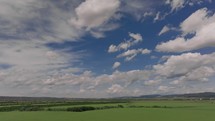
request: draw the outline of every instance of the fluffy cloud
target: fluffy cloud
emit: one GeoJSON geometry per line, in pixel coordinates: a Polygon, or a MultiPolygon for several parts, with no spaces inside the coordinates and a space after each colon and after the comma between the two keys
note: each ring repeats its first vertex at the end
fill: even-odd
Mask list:
{"type": "Polygon", "coordinates": [[[165,3],[165,4],[170,5],[172,13],[174,11],[176,11],[183,8],[188,5],[192,6],[196,4],[201,4],[205,2],[213,2],[210,0],[166,0],[165,3]]]}
{"type": "MultiPolygon", "coordinates": [[[[125,92],[127,87],[128,87],[132,84],[138,81],[145,82],[143,81],[148,80],[151,74],[151,72],[150,71],[142,70],[133,70],[131,71],[125,72],[121,72],[117,71],[109,75],[105,74],[99,75],[100,76],[95,76],[90,72],[89,71],[85,72],[82,74],[78,75],[72,74],[56,75],[51,78],[48,79],[43,81],[42,85],[48,85],[52,90],[52,88],[61,87],[70,87],[79,86],[82,93],[84,92],[85,93],[93,90],[94,92],[95,90],[94,94],[100,92],[101,95],[99,96],[104,97],[104,94],[108,93],[111,94],[118,94],[123,93],[125,92]]],[[[93,95],[93,97],[97,96],[99,95],[93,95]]],[[[41,90],[36,90],[39,91],[41,90]]],[[[72,91],[71,89],[70,92],[72,91]]]]}
{"type": "MultiPolygon", "coordinates": [[[[205,82],[206,81],[215,74],[215,67],[210,65],[215,65],[215,54],[210,54],[202,55],[198,53],[189,53],[175,56],[171,56],[162,64],[155,65],[152,70],[134,70],[125,72],[121,72],[117,71],[109,75],[105,74],[100,75],[96,76],[90,71],[86,71],[81,74],[75,74],[75,72],[80,72],[80,70],[76,70],[73,68],[68,69],[63,67],[62,62],[59,66],[64,68],[59,70],[59,67],[52,66],[48,67],[42,64],[43,68],[33,68],[37,66],[37,62],[35,66],[31,66],[28,68],[27,64],[25,69],[14,68],[10,68],[6,70],[0,71],[0,77],[4,83],[4,86],[8,88],[20,88],[28,86],[29,87],[28,92],[24,92],[21,88],[22,95],[31,94],[40,94],[56,96],[60,95],[63,96],[73,95],[73,97],[77,97],[81,96],[92,97],[96,96],[107,97],[107,93],[117,96],[127,94],[131,96],[132,92],[129,87],[136,84],[145,85],[144,89],[140,86],[141,92],[137,93],[142,95],[144,91],[150,90],[154,93],[159,93],[157,92],[153,92],[154,90],[158,89],[159,92],[167,93],[173,89],[174,89],[175,91],[176,87],[171,87],[183,82],[189,82],[191,81],[196,82],[201,81],[205,82]],[[160,83],[167,80],[179,80],[177,81],[171,82],[172,86],[161,86],[160,83]],[[80,94],[76,91],[80,89],[80,94]],[[39,70],[42,73],[38,73],[39,70]],[[32,77],[36,77],[32,79],[32,77]],[[93,91],[93,93],[89,92],[93,91]],[[16,79],[16,81],[13,80],[16,79]]],[[[58,52],[53,52],[49,50],[45,50],[43,54],[45,58],[62,58],[62,56],[58,55],[58,52]]],[[[45,61],[37,61],[41,64],[42,62],[49,65],[49,63],[45,61]]],[[[56,60],[51,60],[55,63],[60,63],[56,60]]],[[[13,93],[8,93],[9,94],[15,94],[13,93]]],[[[22,65],[22,63],[19,64],[22,65]]]]}
{"type": "Polygon", "coordinates": [[[131,85],[129,84],[133,84],[135,82],[140,81],[144,82],[144,81],[149,79],[152,73],[151,71],[147,70],[130,70],[132,71],[122,72],[117,71],[110,75],[101,75],[97,77],[96,76],[94,80],[98,83],[96,84],[109,83],[124,83],[125,87],[131,85]]]}
{"type": "Polygon", "coordinates": [[[188,53],[180,55],[176,56],[170,56],[164,64],[153,65],[155,66],[153,68],[155,69],[156,73],[160,75],[170,79],[177,78],[182,81],[204,81],[208,80],[206,79],[214,75],[214,66],[210,66],[215,64],[215,53],[202,55],[199,53],[188,53]]]}
{"type": "Polygon", "coordinates": [[[203,28],[208,26],[209,25],[214,23],[215,19],[215,15],[210,15],[212,16],[208,15],[211,14],[211,11],[208,11],[207,8],[202,8],[204,9],[200,9],[195,12],[191,15],[185,20],[184,19],[184,23],[183,21],[180,26],[183,33],[184,34],[195,33],[199,31],[197,30],[203,29],[203,28]]]}
{"type": "Polygon", "coordinates": [[[108,50],[109,53],[113,53],[121,50],[126,50],[132,46],[133,46],[143,41],[143,37],[140,35],[142,34],[136,33],[137,34],[129,32],[129,35],[130,39],[126,41],[119,44],[118,46],[114,45],[110,45],[109,49],[108,50]]]}
{"type": "Polygon", "coordinates": [[[126,58],[125,60],[127,61],[130,61],[139,54],[150,54],[151,52],[151,50],[145,49],[131,49],[133,50],[129,50],[117,56],[117,58],[127,57],[126,58]]]}
{"type": "Polygon", "coordinates": [[[115,62],[112,68],[115,69],[116,69],[122,64],[119,62],[115,62]]]}
{"type": "Polygon", "coordinates": [[[117,93],[121,93],[123,91],[123,87],[121,85],[115,84],[113,85],[109,88],[108,88],[107,92],[113,94],[117,93]]]}
{"type": "Polygon", "coordinates": [[[211,11],[209,11],[205,8],[204,8],[195,12],[190,16],[183,22],[182,22],[180,26],[183,34],[182,35],[182,36],[176,38],[176,39],[168,41],[169,42],[162,43],[156,46],[156,50],[164,52],[183,52],[188,51],[195,50],[207,47],[214,47],[215,45],[215,34],[214,36],[213,31],[215,28],[215,14],[211,15],[211,11]],[[185,38],[187,37],[185,36],[189,34],[194,34],[194,36],[190,38],[185,38]]]}
{"type": "Polygon", "coordinates": [[[138,33],[136,34],[129,32],[129,36],[134,39],[134,43],[137,43],[143,41],[143,39],[141,35],[141,34],[138,33]]]}
{"type": "MultiPolygon", "coordinates": [[[[104,36],[103,33],[104,31],[99,30],[96,28],[103,26],[107,27],[106,24],[108,24],[109,20],[114,18],[115,13],[117,12],[120,6],[120,1],[118,0],[111,0],[107,2],[106,0],[86,0],[86,1],[80,4],[75,10],[75,12],[77,16],[76,18],[72,18],[71,21],[72,25],[73,25],[80,29],[82,28],[86,28],[87,32],[91,30],[91,32],[95,37],[100,38],[104,36]],[[93,31],[92,29],[97,29],[93,31]]],[[[111,29],[115,29],[117,26],[116,24],[114,28],[111,29]]]]}
{"type": "Polygon", "coordinates": [[[118,51],[118,47],[115,45],[110,45],[108,51],[109,53],[113,53],[118,51]]]}
{"type": "Polygon", "coordinates": [[[170,5],[172,10],[172,11],[177,10],[184,7],[185,1],[186,0],[166,0],[166,2],[165,3],[170,5]]]}
{"type": "Polygon", "coordinates": [[[143,37],[140,35],[142,34],[136,33],[137,34],[129,32],[128,34],[129,34],[130,39],[126,41],[121,43],[118,45],[110,45],[108,51],[110,53],[114,53],[119,51],[124,50],[124,52],[118,55],[117,58],[120,58],[125,57],[126,62],[127,61],[130,61],[134,58],[139,54],[150,54],[151,52],[151,50],[145,49],[133,49],[127,50],[131,47],[143,41],[143,37]]]}

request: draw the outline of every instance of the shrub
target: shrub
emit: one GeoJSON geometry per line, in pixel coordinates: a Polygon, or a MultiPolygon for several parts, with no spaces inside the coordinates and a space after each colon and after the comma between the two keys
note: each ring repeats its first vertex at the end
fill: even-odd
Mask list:
{"type": "Polygon", "coordinates": [[[67,108],[67,111],[74,112],[81,112],[93,110],[97,110],[96,109],[95,107],[91,107],[83,106],[81,107],[75,107],[67,108]]]}

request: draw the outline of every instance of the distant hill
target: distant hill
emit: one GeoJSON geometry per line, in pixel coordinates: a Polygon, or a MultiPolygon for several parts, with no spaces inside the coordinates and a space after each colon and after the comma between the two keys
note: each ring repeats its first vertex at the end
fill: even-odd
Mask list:
{"type": "Polygon", "coordinates": [[[213,92],[205,92],[201,93],[193,93],[183,94],[179,94],[165,95],[146,95],[140,96],[137,98],[150,98],[148,99],[153,98],[197,98],[208,99],[215,98],[215,93],[213,92]]]}
{"type": "MultiPolygon", "coordinates": [[[[204,92],[202,93],[197,93],[181,94],[164,95],[155,94],[157,95],[144,95],[136,97],[132,97],[126,96],[128,97],[124,97],[110,98],[113,99],[215,99],[215,93],[213,92],[204,92]]],[[[70,101],[87,100],[85,101],[92,100],[99,100],[97,99],[80,98],[63,98],[47,97],[14,97],[4,96],[0,96],[0,101],[70,101]]]]}
{"type": "Polygon", "coordinates": [[[4,96],[0,96],[0,101],[63,101],[72,100],[69,98],[61,98],[47,97],[18,97],[4,96]]]}

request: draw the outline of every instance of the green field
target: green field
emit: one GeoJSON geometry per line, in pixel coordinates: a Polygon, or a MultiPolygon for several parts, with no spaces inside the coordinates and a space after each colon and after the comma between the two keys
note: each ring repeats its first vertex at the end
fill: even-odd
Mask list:
{"type": "MultiPolygon", "coordinates": [[[[25,112],[14,111],[10,112],[0,112],[0,120],[3,121],[215,121],[215,103],[211,101],[132,101],[127,103],[119,103],[125,107],[123,108],[115,108],[111,109],[97,110],[82,112],[78,112],[56,111],[45,111],[25,112]]],[[[95,106],[100,107],[110,105],[118,105],[114,103],[115,104],[101,104],[95,105],[97,104],[87,105],[88,106],[95,106]]],[[[56,106],[50,108],[64,108],[73,107],[73,105],[69,106],[56,106]]]]}

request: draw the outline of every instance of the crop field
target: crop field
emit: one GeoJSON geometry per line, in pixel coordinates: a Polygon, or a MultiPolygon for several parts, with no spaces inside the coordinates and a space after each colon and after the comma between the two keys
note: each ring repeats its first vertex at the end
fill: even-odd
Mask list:
{"type": "MultiPolygon", "coordinates": [[[[16,110],[12,111],[4,111],[0,112],[0,117],[1,121],[214,121],[215,117],[215,103],[212,101],[167,101],[169,100],[161,101],[155,101],[132,101],[119,103],[115,102],[114,103],[108,102],[95,104],[94,101],[91,105],[89,102],[85,104],[81,103],[82,104],[74,103],[77,105],[67,105],[63,105],[43,107],[43,109],[35,111],[20,111],[16,110]],[[78,108],[83,107],[94,107],[93,110],[75,111],[67,110],[70,108],[74,108],[74,107],[78,108]]],[[[5,106],[1,106],[1,108],[3,107],[5,106]]]]}

